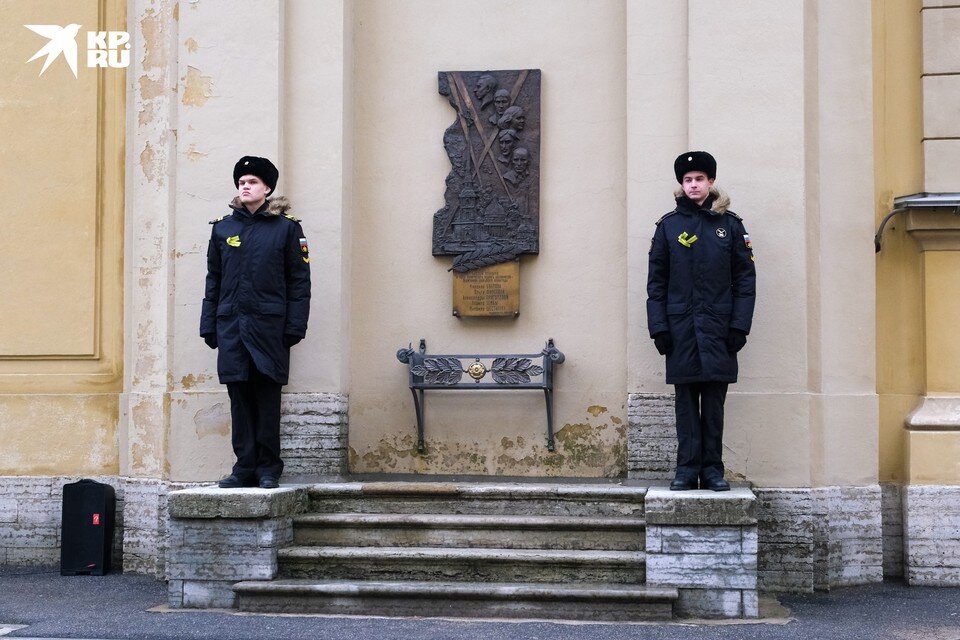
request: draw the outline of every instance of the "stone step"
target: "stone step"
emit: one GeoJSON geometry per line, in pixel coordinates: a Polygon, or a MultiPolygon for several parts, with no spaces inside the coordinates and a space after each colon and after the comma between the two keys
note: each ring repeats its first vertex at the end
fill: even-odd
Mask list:
{"type": "Polygon", "coordinates": [[[246,581],[234,585],[237,606],[241,611],[271,613],[311,613],[404,616],[545,619],[605,621],[637,621],[670,619],[678,593],[675,588],[656,588],[639,585],[523,583],[420,582],[402,581],[321,581],[286,579],[271,581],[246,581]]]}
{"type": "Polygon", "coordinates": [[[462,514],[387,514],[339,513],[335,514],[308,514],[294,518],[294,543],[298,545],[342,546],[455,547],[525,549],[546,549],[643,551],[645,547],[645,524],[643,518],[625,517],[525,516],[462,514]]]}
{"type": "Polygon", "coordinates": [[[290,546],[278,550],[279,578],[363,580],[515,582],[530,582],[642,584],[645,578],[645,552],[632,551],[562,550],[483,548],[393,547],[338,547],[290,546]]]}
{"type": "Polygon", "coordinates": [[[398,482],[359,482],[314,484],[309,489],[309,511],[319,513],[424,513],[610,517],[643,517],[646,487],[612,484],[534,483],[398,482]]]}

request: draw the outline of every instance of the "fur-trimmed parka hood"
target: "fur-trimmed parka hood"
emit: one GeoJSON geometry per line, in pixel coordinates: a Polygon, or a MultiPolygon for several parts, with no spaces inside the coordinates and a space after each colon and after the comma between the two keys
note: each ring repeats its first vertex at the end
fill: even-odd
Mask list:
{"type": "MultiPolygon", "coordinates": [[[[709,210],[722,214],[727,212],[731,203],[729,196],[722,190],[715,186],[710,186],[708,198],[714,199],[709,210]]],[[[674,193],[674,198],[678,200],[684,197],[684,193],[682,188],[678,188],[674,193]]]]}
{"type": "MultiPolygon", "coordinates": [[[[292,206],[289,200],[284,196],[271,197],[267,199],[268,206],[264,213],[268,215],[284,215],[289,213],[292,206]]],[[[236,210],[240,210],[244,209],[244,204],[240,201],[239,196],[235,196],[228,206],[236,210]]]]}

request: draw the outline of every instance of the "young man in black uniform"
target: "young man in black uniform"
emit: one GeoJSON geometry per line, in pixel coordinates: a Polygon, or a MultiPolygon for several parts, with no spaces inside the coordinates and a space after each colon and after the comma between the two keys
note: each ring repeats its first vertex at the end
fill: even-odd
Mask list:
{"type": "Polygon", "coordinates": [[[677,207],[658,220],[649,255],[647,315],[649,332],[659,353],[666,356],[666,383],[675,385],[678,446],[676,475],[670,486],[671,490],[706,489],[717,491],[729,490],[722,461],[723,410],[728,384],[736,382],[738,371],[737,354],[744,346],[751,327],[755,301],[755,268],[751,242],[740,217],[728,209],[731,200],[713,186],[716,175],[716,161],[708,152],[692,151],[680,155],[675,162],[675,175],[682,188],[675,193],[677,207]]]}
{"type": "Polygon", "coordinates": [[[226,384],[231,403],[233,449],[237,459],[231,474],[219,481],[221,488],[251,487],[276,488],[283,470],[279,432],[281,387],[288,382],[290,347],[302,340],[306,333],[310,300],[309,248],[299,221],[287,213],[289,205],[285,198],[265,199],[274,192],[279,170],[266,158],[244,156],[234,166],[233,179],[239,195],[230,203],[231,213],[211,222],[213,227],[207,255],[208,270],[199,331],[209,348],[218,349],[218,375],[221,383],[226,384]]]}

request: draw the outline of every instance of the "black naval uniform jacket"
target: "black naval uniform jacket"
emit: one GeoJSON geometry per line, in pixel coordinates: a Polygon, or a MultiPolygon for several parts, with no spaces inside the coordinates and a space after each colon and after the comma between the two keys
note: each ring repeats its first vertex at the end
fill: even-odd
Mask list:
{"type": "Polygon", "coordinates": [[[726,339],[731,328],[746,334],[750,332],[755,302],[755,265],[750,239],[739,216],[726,209],[730,200],[714,189],[701,207],[684,196],[677,198],[677,208],[658,220],[649,255],[647,315],[650,337],[669,331],[674,349],[666,358],[666,383],[683,384],[698,382],[736,382],[738,373],[737,355],[728,351],[726,339]]]}
{"type": "Polygon", "coordinates": [[[218,374],[221,384],[248,380],[250,357],[259,371],[278,383],[287,384],[289,372],[289,347],[284,345],[283,334],[302,338],[306,334],[310,300],[310,275],[308,245],[299,221],[286,213],[289,208],[286,198],[279,197],[267,201],[253,215],[236,199],[231,203],[232,213],[214,221],[207,254],[208,269],[200,323],[200,335],[216,333],[218,345],[218,374]]]}

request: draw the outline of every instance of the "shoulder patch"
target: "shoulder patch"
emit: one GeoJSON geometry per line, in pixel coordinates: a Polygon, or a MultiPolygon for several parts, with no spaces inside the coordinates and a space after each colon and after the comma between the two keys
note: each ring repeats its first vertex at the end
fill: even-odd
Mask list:
{"type": "Polygon", "coordinates": [[[727,210],[725,213],[740,221],[744,220],[741,216],[734,212],[733,211],[727,210]]]}
{"type": "Polygon", "coordinates": [[[296,222],[300,222],[302,220],[292,215],[284,213],[283,216],[284,217],[292,221],[296,222]]]}
{"type": "Polygon", "coordinates": [[[655,225],[660,225],[663,221],[664,220],[672,215],[676,214],[677,213],[676,209],[665,214],[660,218],[656,221],[655,225]]]}
{"type": "Polygon", "coordinates": [[[213,220],[209,221],[209,224],[215,224],[231,216],[233,214],[227,214],[213,220]]]}

